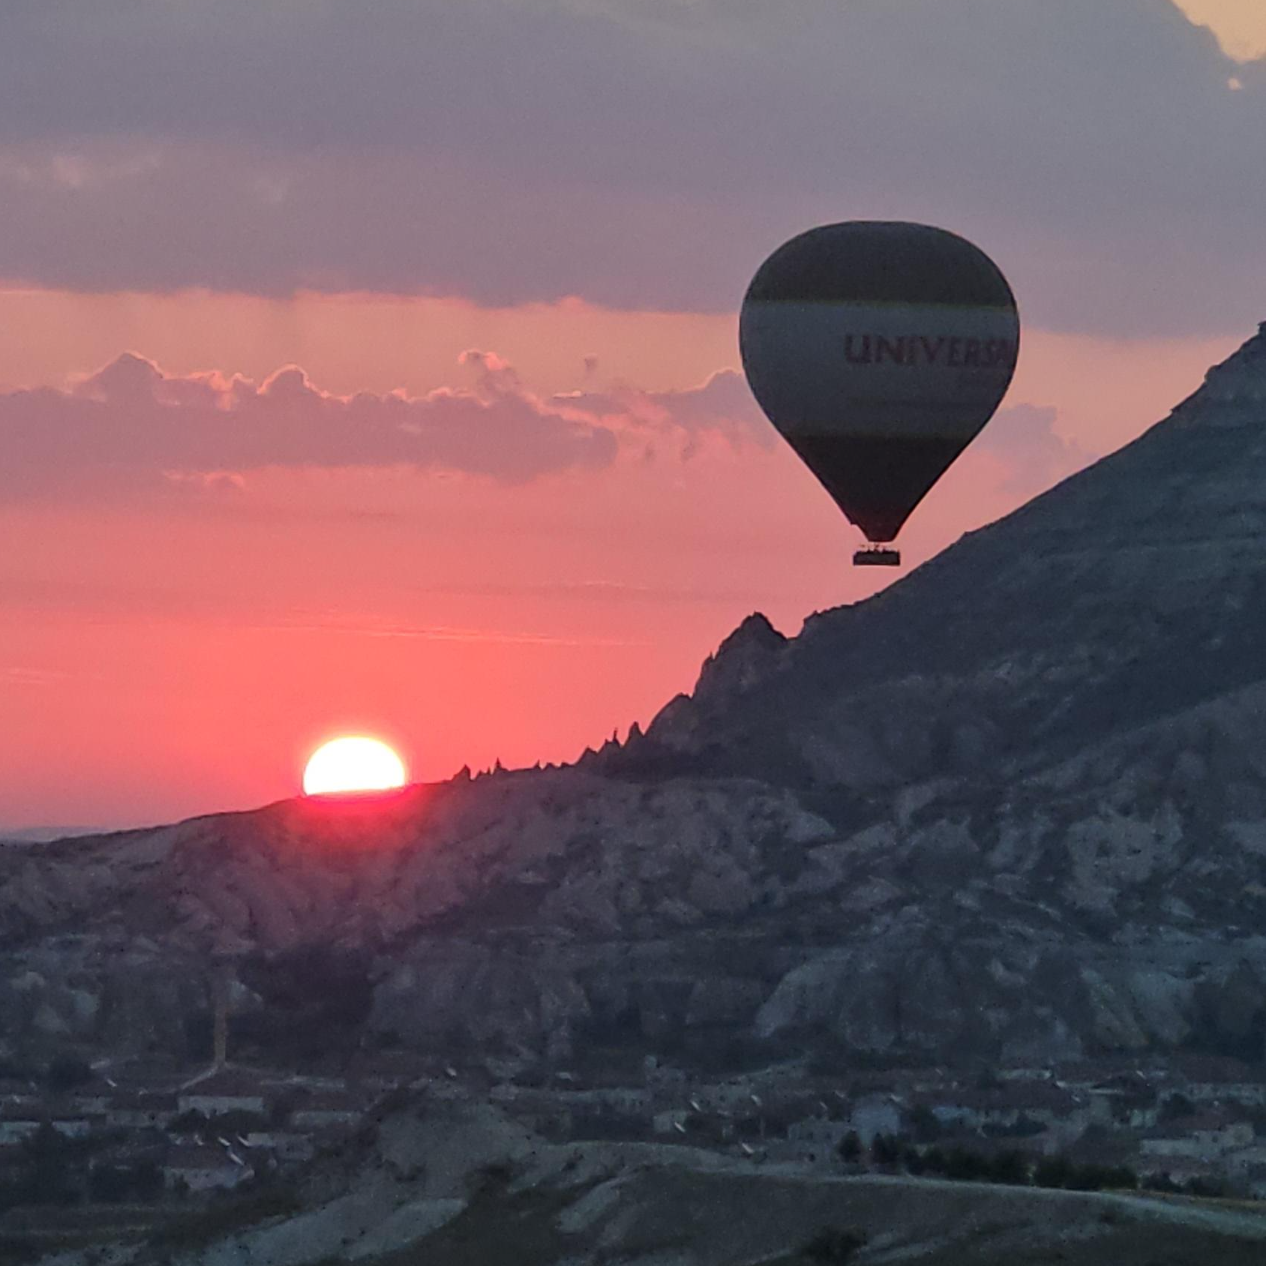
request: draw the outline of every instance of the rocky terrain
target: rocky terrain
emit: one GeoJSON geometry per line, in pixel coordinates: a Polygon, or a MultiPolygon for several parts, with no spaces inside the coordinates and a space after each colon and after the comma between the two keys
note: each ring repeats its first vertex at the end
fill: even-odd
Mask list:
{"type": "Polygon", "coordinates": [[[354,1036],[407,1046],[511,1051],[566,1062],[617,1047],[739,1062],[800,1049],[1015,1063],[1182,1047],[1262,1058],[1266,1024],[1266,326],[1169,417],[1133,444],[951,549],[874,599],[812,617],[794,639],[751,616],[705,665],[694,695],[672,700],[649,728],[566,769],[491,774],[360,802],[297,801],[150,830],[30,845],[0,852],[0,1054],[70,1044],[122,1050],[179,1047],[207,1014],[213,971],[231,975],[234,1022],[263,1043],[279,998],[329,1033],[330,1014],[302,992],[304,954],[325,955],[309,984],[325,996],[322,972],[341,971],[339,1023],[354,1036]]]}

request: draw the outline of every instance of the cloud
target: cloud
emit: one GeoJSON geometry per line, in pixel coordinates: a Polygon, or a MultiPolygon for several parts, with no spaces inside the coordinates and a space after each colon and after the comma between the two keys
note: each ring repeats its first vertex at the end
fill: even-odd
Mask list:
{"type": "Polygon", "coordinates": [[[1259,209],[1266,201],[1266,61],[1236,63],[1166,0],[886,0],[882,3],[796,0],[795,11],[750,0],[462,0],[385,0],[368,23],[356,7],[245,0],[198,7],[150,0],[85,9],[75,0],[8,6],[0,53],[0,276],[94,290],[198,286],[275,294],[301,287],[461,294],[494,305],[577,295],[612,307],[732,311],[755,264],[784,237],[814,221],[862,216],[926,219],[965,232],[996,256],[1015,284],[1027,319],[1049,328],[1121,335],[1223,333],[1253,324],[1266,292],[1259,209]]]}
{"type": "Polygon", "coordinates": [[[320,390],[298,367],[283,368],[261,383],[214,373],[172,376],[144,357],[126,354],[65,390],[26,390],[0,396],[0,441],[7,458],[0,472],[0,495],[23,496],[57,489],[150,484],[228,493],[245,485],[243,473],[268,468],[409,468],[421,471],[457,471],[514,484],[566,469],[604,467],[616,459],[619,443],[613,431],[560,411],[523,390],[508,367],[484,356],[474,389],[445,389],[420,398],[367,393],[342,398],[320,390]]]}
{"type": "Polygon", "coordinates": [[[0,395],[0,443],[7,459],[0,471],[0,498],[112,489],[164,489],[229,497],[247,488],[251,472],[269,469],[365,470],[399,468],[422,472],[459,472],[514,485],[566,470],[602,470],[616,461],[623,445],[640,453],[647,447],[687,457],[702,437],[715,436],[732,445],[774,442],[739,374],[722,370],[696,389],[666,392],[620,391],[538,397],[526,387],[513,367],[493,352],[471,349],[459,359],[470,383],[438,389],[422,397],[364,392],[344,398],[322,390],[298,366],[283,367],[262,382],[211,372],[181,376],[167,373],[151,360],[130,352],[63,390],[44,388],[0,395]]]}
{"type": "Polygon", "coordinates": [[[648,391],[629,386],[617,387],[604,392],[577,392],[553,398],[574,414],[592,418],[596,424],[610,424],[628,432],[641,430],[659,436],[671,434],[681,441],[678,452],[687,457],[694,453],[698,440],[710,436],[720,438],[735,447],[749,442],[768,449],[777,442],[776,432],[759,408],[742,375],[729,369],[713,373],[700,387],[678,390],[648,391]]]}
{"type": "Polygon", "coordinates": [[[1005,473],[998,488],[1003,494],[1021,500],[1034,496],[1089,464],[1096,457],[1071,439],[1063,438],[1056,430],[1057,413],[1054,408],[1019,403],[999,411],[968,450],[972,454],[999,464],[1005,473]]]}

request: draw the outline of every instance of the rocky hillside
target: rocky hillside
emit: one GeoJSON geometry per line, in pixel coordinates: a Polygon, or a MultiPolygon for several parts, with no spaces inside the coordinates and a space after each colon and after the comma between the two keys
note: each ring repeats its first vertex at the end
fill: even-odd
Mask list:
{"type": "Polygon", "coordinates": [[[1025,1061],[1099,1051],[1184,1046],[1261,1058],[1266,1020],[1266,498],[1266,326],[1166,420],[1133,444],[958,545],[874,599],[816,616],[791,640],[754,615],[707,662],[694,695],[673,700],[648,729],[567,769],[490,775],[354,804],[299,801],[157,829],[0,851],[0,1033],[13,1049],[47,1043],[178,1044],[205,1007],[212,958],[236,976],[235,1011],[244,1025],[317,948],[345,974],[345,1024],[413,1045],[504,1047],[568,1060],[617,1046],[741,1059],[806,1047],[1025,1061]]]}

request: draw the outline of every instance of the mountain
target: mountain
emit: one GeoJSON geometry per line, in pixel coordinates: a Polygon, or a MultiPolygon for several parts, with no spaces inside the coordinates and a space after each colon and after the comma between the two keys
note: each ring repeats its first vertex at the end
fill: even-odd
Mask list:
{"type": "Polygon", "coordinates": [[[154,829],[0,851],[0,1031],[15,1051],[79,1039],[123,1047],[179,1045],[205,1029],[211,961],[232,973],[238,1040],[260,1043],[373,1039],[450,1050],[469,1044],[573,1061],[614,1051],[689,1051],[696,1059],[738,1062],[789,1052],[1018,1062],[1181,1047],[1263,1058],[1266,1023],[1266,586],[1266,326],[1142,438],[949,550],[873,599],[812,617],[793,639],[753,615],[706,662],[694,693],[671,701],[648,728],[565,769],[491,774],[358,803],[296,801],[154,829]]]}
{"type": "Polygon", "coordinates": [[[36,827],[10,828],[0,827],[0,845],[19,845],[37,842],[46,842],[78,836],[100,833],[102,828],[89,826],[38,826],[36,827]]]}

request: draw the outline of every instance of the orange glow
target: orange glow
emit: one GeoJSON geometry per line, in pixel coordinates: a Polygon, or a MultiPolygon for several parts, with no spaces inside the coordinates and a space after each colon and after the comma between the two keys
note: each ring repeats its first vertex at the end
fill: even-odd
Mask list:
{"type": "Polygon", "coordinates": [[[319,795],[381,791],[399,788],[405,784],[407,776],[402,760],[389,746],[377,739],[360,736],[344,736],[325,743],[309,759],[303,776],[303,788],[306,795],[319,795]]]}
{"type": "Polygon", "coordinates": [[[1247,62],[1266,55],[1266,16],[1260,0],[1174,0],[1177,6],[1193,24],[1209,27],[1217,38],[1224,52],[1233,59],[1247,62]]]}

